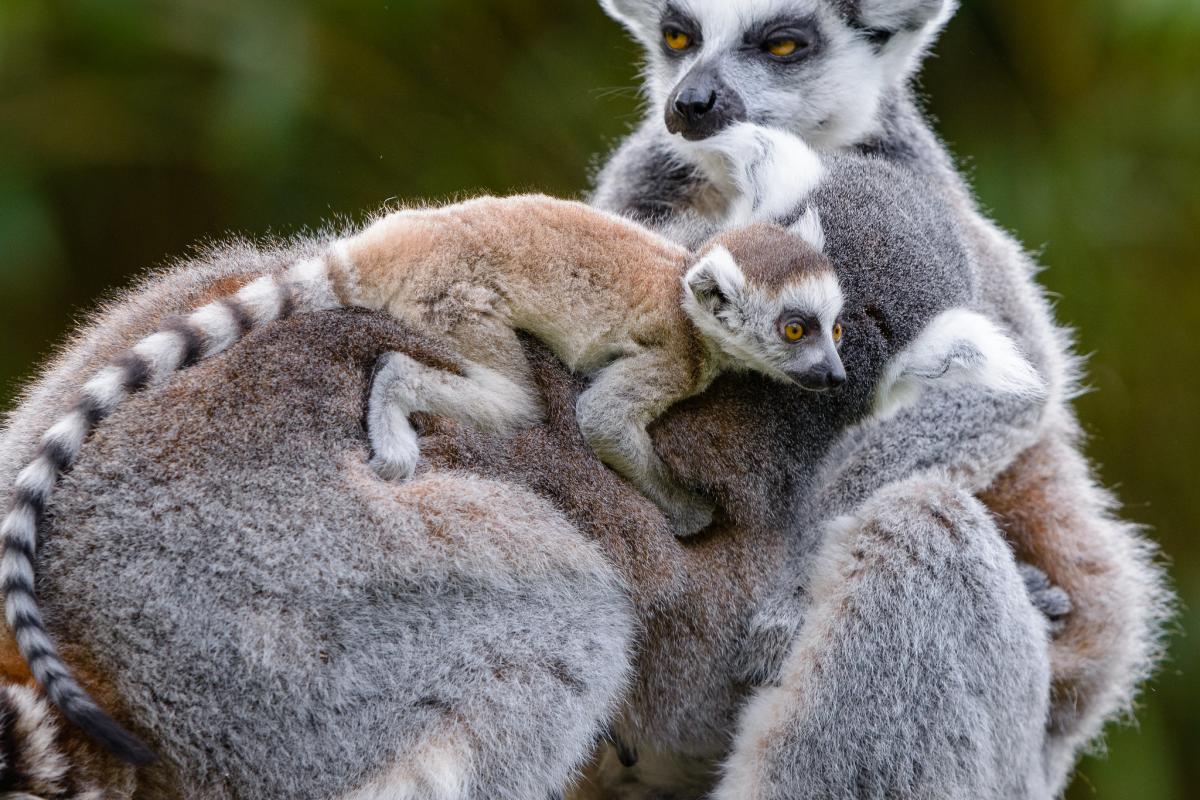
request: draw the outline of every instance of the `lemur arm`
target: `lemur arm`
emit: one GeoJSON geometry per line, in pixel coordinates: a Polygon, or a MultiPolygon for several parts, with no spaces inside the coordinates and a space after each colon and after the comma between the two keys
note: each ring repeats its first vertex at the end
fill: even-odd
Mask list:
{"type": "Polygon", "coordinates": [[[712,796],[718,800],[803,800],[834,797],[915,799],[965,797],[991,800],[1048,798],[1042,750],[1050,677],[1044,622],[1030,605],[1012,557],[985,508],[955,483],[933,473],[889,484],[831,526],[813,560],[815,566],[807,618],[785,662],[779,687],[759,690],[743,712],[722,781],[712,796]]]}
{"type": "Polygon", "coordinates": [[[598,457],[622,474],[633,477],[640,490],[667,512],[678,535],[686,536],[704,529],[712,520],[713,507],[710,501],[683,488],[655,451],[647,426],[696,387],[691,365],[680,353],[657,346],[615,362],[604,369],[577,401],[577,419],[585,440],[598,457]]]}

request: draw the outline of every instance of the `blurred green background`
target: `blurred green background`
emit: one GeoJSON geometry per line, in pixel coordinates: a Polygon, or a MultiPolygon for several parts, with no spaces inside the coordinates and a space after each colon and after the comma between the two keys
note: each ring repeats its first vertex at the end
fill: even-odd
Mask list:
{"type": "MultiPolygon", "coordinates": [[[[0,406],[7,407],[15,391],[80,313],[140,271],[184,253],[197,242],[235,232],[258,236],[314,228],[336,215],[360,216],[389,199],[536,188],[569,196],[585,190],[590,166],[637,118],[635,50],[591,0],[361,0],[0,0],[0,406]]],[[[1043,255],[1045,284],[1059,296],[1060,319],[1078,327],[1093,392],[1078,400],[1105,483],[1117,486],[1130,517],[1148,524],[1171,561],[1174,582],[1187,606],[1200,604],[1200,495],[1197,491],[1200,375],[1200,3],[1193,0],[1098,0],[1087,4],[1035,0],[967,0],[923,75],[931,109],[993,216],[1043,255]]],[[[1137,725],[1111,731],[1108,755],[1085,760],[1070,798],[1195,798],[1200,778],[1200,624],[1185,610],[1171,641],[1171,659],[1141,700],[1137,725]]]]}

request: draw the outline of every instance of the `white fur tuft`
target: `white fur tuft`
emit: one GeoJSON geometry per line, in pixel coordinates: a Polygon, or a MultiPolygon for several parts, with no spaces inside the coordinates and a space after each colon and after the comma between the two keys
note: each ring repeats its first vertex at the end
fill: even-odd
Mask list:
{"type": "Polygon", "coordinates": [[[772,222],[790,217],[819,185],[826,171],[817,153],[797,136],[789,132],[748,123],[738,123],[695,145],[697,149],[719,154],[727,163],[731,188],[735,194],[726,219],[727,228],[755,222],[772,222]]]}
{"type": "Polygon", "coordinates": [[[823,252],[826,244],[826,239],[819,213],[815,206],[809,206],[801,217],[791,226],[790,231],[808,243],[819,252],[823,252]]]}
{"type": "Polygon", "coordinates": [[[192,312],[189,316],[189,321],[203,334],[205,342],[204,357],[209,357],[223,352],[239,339],[240,333],[237,322],[229,308],[224,303],[214,302],[192,312]]]}
{"type": "Polygon", "coordinates": [[[889,363],[877,389],[875,411],[878,417],[890,417],[916,400],[923,388],[930,386],[976,385],[998,393],[1032,398],[1045,397],[1046,387],[1042,378],[1017,348],[1014,342],[991,321],[979,313],[960,308],[945,311],[928,324],[918,337],[889,363]]]}
{"type": "Polygon", "coordinates": [[[281,289],[276,280],[271,276],[263,276],[248,284],[238,291],[235,298],[252,318],[256,327],[267,324],[277,319],[283,308],[283,297],[281,289]]]}
{"type": "Polygon", "coordinates": [[[284,280],[293,292],[297,308],[304,311],[317,311],[337,308],[341,305],[329,277],[328,267],[323,259],[315,258],[298,262],[287,271],[284,280]]]}

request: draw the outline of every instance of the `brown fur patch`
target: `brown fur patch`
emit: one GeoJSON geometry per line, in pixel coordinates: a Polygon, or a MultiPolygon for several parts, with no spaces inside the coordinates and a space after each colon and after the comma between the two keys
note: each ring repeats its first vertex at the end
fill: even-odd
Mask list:
{"type": "Polygon", "coordinates": [[[1084,709],[1092,705],[1092,693],[1104,690],[1110,684],[1111,653],[1129,633],[1131,610],[1124,607],[1118,582],[1122,569],[1105,511],[1079,496],[1079,473],[1086,469],[1076,451],[1052,440],[1040,443],[1024,453],[980,498],[996,517],[1017,558],[1039,568],[1072,599],[1072,611],[1066,616],[1064,629],[1051,643],[1051,659],[1054,682],[1050,726],[1063,728],[1084,709]]]}
{"type": "Polygon", "coordinates": [[[715,237],[705,248],[706,252],[717,246],[725,246],[750,281],[771,291],[777,291],[798,279],[833,273],[832,266],[825,256],[801,238],[776,225],[760,223],[734,230],[715,237]]]}

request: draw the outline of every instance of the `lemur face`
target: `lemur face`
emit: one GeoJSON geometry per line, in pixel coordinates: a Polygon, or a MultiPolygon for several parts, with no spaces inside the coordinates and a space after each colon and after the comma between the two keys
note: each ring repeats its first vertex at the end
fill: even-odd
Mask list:
{"type": "Polygon", "coordinates": [[[687,141],[702,141],[733,122],[745,121],[791,131],[818,147],[839,147],[863,140],[873,131],[883,91],[908,77],[925,47],[953,10],[956,0],[600,0],[605,9],[628,28],[647,50],[646,87],[652,103],[661,108],[667,128],[687,141]]]}
{"type": "Polygon", "coordinates": [[[798,236],[772,225],[754,225],[722,235],[707,247],[685,277],[684,309],[698,328],[730,362],[797,385],[810,391],[823,391],[841,385],[847,378],[839,353],[844,331],[839,318],[844,300],[832,267],[817,250],[798,236]]]}

